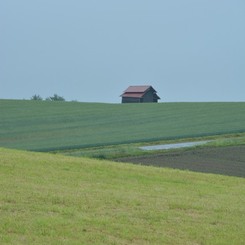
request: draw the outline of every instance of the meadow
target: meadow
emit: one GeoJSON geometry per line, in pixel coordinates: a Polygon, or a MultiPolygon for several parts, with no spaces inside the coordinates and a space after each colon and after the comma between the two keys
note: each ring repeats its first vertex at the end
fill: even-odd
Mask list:
{"type": "Polygon", "coordinates": [[[78,149],[66,149],[55,151],[53,153],[57,153],[70,156],[83,157],[88,157],[92,158],[103,159],[114,160],[126,157],[154,156],[154,155],[162,153],[176,152],[180,153],[187,150],[195,150],[195,149],[208,147],[209,148],[223,147],[234,146],[238,146],[245,145],[245,133],[238,133],[234,134],[227,134],[208,136],[188,138],[173,139],[143,142],[134,143],[126,144],[107,145],[94,147],[86,147],[78,149]],[[139,148],[145,146],[171,144],[187,142],[194,142],[197,141],[208,141],[208,143],[201,145],[191,147],[176,149],[158,150],[146,151],[139,148]]]}
{"type": "Polygon", "coordinates": [[[67,102],[32,101],[22,100],[0,100],[0,146],[9,148],[22,149],[37,151],[48,151],[74,149],[133,143],[190,138],[233,133],[241,133],[245,132],[245,102],[227,103],[169,103],[147,104],[113,104],[91,103],[67,102]]]}
{"type": "MultiPolygon", "coordinates": [[[[138,146],[154,143],[164,143],[211,139],[208,147],[233,146],[245,145],[245,103],[170,103],[148,104],[114,104],[12,100],[0,100],[0,148],[0,167],[0,244],[165,244],[169,245],[188,244],[244,244],[245,236],[245,178],[199,173],[164,168],[159,168],[93,159],[95,157],[112,159],[122,156],[143,155],[138,146]],[[31,151],[49,151],[53,153],[39,153],[31,151]],[[21,151],[15,149],[30,150],[21,151]]],[[[143,154],[155,154],[149,152],[143,154]]]]}
{"type": "Polygon", "coordinates": [[[193,244],[208,245],[229,244],[241,245],[245,242],[245,178],[240,178],[209,174],[203,174],[177,170],[140,166],[123,163],[115,163],[105,160],[99,160],[83,158],[77,158],[46,153],[38,153],[6,149],[0,148],[0,244],[121,244],[147,244],[188,245],[193,244]]]}

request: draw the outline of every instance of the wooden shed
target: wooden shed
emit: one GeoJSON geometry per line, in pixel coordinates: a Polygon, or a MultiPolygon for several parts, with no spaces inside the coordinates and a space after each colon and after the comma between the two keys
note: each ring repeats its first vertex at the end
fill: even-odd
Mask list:
{"type": "Polygon", "coordinates": [[[151,86],[147,85],[142,85],[144,86],[129,86],[124,92],[121,96],[122,98],[122,103],[148,103],[153,102],[157,103],[160,98],[157,94],[156,90],[151,86]]]}

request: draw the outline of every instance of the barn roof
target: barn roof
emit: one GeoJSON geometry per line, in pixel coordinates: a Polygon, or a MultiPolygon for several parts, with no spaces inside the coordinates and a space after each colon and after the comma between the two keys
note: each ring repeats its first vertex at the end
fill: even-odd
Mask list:
{"type": "Polygon", "coordinates": [[[126,93],[143,93],[147,91],[147,90],[151,88],[152,87],[148,85],[145,85],[141,86],[130,86],[123,92],[126,93]]]}
{"type": "MultiPolygon", "coordinates": [[[[156,91],[152,86],[148,85],[142,85],[140,86],[129,86],[124,92],[121,96],[124,97],[138,98],[142,98],[146,92],[150,89],[152,89],[155,94],[156,92],[156,91]]],[[[157,94],[154,95],[159,99],[161,98],[157,96],[157,94]]]]}
{"type": "Polygon", "coordinates": [[[144,93],[126,93],[126,92],[120,96],[126,97],[139,98],[143,97],[144,93]]]}

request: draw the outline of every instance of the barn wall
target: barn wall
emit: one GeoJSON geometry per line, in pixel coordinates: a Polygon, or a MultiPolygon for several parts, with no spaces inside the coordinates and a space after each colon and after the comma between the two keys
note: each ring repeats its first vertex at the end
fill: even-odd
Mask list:
{"type": "Polygon", "coordinates": [[[153,93],[150,89],[144,96],[143,98],[143,102],[153,102],[153,93]]]}
{"type": "Polygon", "coordinates": [[[153,95],[153,102],[157,102],[156,103],[158,102],[158,97],[155,95],[153,95]]]}
{"type": "Polygon", "coordinates": [[[140,98],[134,98],[126,97],[122,97],[122,103],[139,103],[140,102],[140,98]]]}

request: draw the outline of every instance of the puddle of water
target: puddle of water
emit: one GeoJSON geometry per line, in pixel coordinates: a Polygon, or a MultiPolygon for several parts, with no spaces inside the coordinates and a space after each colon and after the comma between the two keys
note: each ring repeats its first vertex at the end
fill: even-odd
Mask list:
{"type": "Polygon", "coordinates": [[[153,150],[174,149],[178,148],[191,147],[199,145],[202,145],[207,143],[211,141],[198,141],[196,142],[187,142],[179,143],[169,144],[159,145],[147,146],[139,147],[140,149],[145,150],[153,150]]]}

